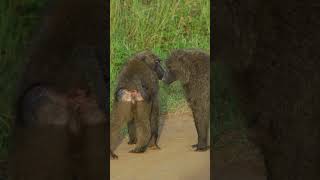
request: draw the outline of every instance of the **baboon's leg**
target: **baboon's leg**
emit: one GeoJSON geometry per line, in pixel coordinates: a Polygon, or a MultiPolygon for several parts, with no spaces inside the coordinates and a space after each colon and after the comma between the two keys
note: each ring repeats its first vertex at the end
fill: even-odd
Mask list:
{"type": "Polygon", "coordinates": [[[132,150],[129,152],[134,153],[140,153],[144,152],[147,148],[151,136],[150,117],[151,106],[149,103],[142,101],[137,101],[135,107],[134,118],[136,121],[135,120],[137,138],[137,142],[136,147],[132,150]]]}
{"type": "Polygon", "coordinates": [[[107,179],[107,151],[108,145],[107,132],[108,134],[107,127],[108,129],[107,122],[107,118],[105,113],[106,112],[99,108],[97,104],[91,102],[87,102],[84,107],[81,107],[80,116],[82,122],[81,135],[79,138],[81,138],[81,148],[79,156],[81,160],[80,159],[79,165],[80,163],[79,173],[80,174],[79,180],[107,179]]]}
{"type": "Polygon", "coordinates": [[[110,150],[110,158],[113,159],[118,159],[118,156],[117,155],[113,153],[114,152],[110,150]]]}
{"type": "Polygon", "coordinates": [[[66,102],[64,98],[55,94],[46,88],[40,87],[36,87],[29,91],[21,102],[22,104],[19,119],[17,119],[14,127],[13,142],[10,152],[10,176],[12,180],[42,180],[46,179],[55,180],[69,180],[72,178],[69,167],[70,167],[69,142],[66,125],[69,119],[68,109],[66,107],[66,102]]]}
{"type": "Polygon", "coordinates": [[[127,122],[131,119],[132,119],[132,103],[130,102],[121,101],[119,102],[115,102],[111,113],[110,128],[110,147],[111,151],[114,151],[119,144],[120,144],[123,137],[121,134],[121,130],[127,122]]]}
{"type": "Polygon", "coordinates": [[[207,140],[208,136],[209,120],[207,116],[207,113],[202,109],[198,107],[192,107],[193,114],[198,136],[198,143],[196,149],[196,151],[204,151],[208,149],[208,144],[207,146],[208,138],[207,140]]]}
{"type": "Polygon", "coordinates": [[[196,120],[195,115],[196,114],[192,107],[190,107],[192,111],[193,116],[195,125],[198,138],[198,139],[197,143],[192,145],[192,148],[197,148],[198,147],[199,139],[199,128],[196,120]]]}
{"type": "Polygon", "coordinates": [[[207,122],[208,120],[208,124],[207,139],[207,145],[210,149],[211,143],[211,131],[210,133],[211,129],[211,124],[210,120],[211,122],[210,116],[210,115],[206,118],[208,118],[207,122]]]}
{"type": "Polygon", "coordinates": [[[129,141],[128,144],[136,144],[137,140],[136,135],[136,128],[135,124],[134,119],[130,121],[127,123],[129,137],[129,141]]]}
{"type": "Polygon", "coordinates": [[[150,119],[151,127],[151,138],[149,143],[149,147],[150,147],[154,149],[160,149],[160,148],[157,143],[158,142],[159,132],[159,120],[160,112],[159,101],[158,97],[156,97],[153,102],[151,112],[152,110],[150,119]]]}

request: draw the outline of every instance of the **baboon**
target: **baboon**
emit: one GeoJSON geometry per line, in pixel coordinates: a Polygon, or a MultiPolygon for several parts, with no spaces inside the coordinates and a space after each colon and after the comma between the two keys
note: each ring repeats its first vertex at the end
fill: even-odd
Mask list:
{"type": "Polygon", "coordinates": [[[13,125],[13,132],[10,146],[9,175],[12,180],[40,180],[49,179],[53,180],[88,179],[107,179],[107,156],[109,139],[107,137],[108,130],[107,113],[107,96],[106,92],[107,84],[107,70],[105,61],[106,55],[106,21],[106,2],[102,0],[60,0],[52,3],[40,29],[39,33],[35,33],[35,38],[26,51],[27,60],[18,89],[18,97],[16,103],[16,115],[13,125]]]}
{"type": "Polygon", "coordinates": [[[237,101],[238,106],[245,118],[248,131],[248,136],[259,148],[264,157],[265,166],[268,180],[297,180],[320,179],[320,130],[320,108],[320,85],[319,73],[320,65],[319,60],[320,54],[318,50],[320,45],[319,23],[315,20],[320,18],[319,10],[315,4],[301,4],[300,1],[280,2],[275,0],[267,1],[245,1],[231,1],[227,2],[217,1],[214,5],[216,6],[214,12],[215,21],[214,56],[215,63],[227,68],[225,72],[225,77],[231,77],[233,98],[237,101]]]}
{"type": "Polygon", "coordinates": [[[172,51],[170,55],[166,61],[166,66],[167,70],[163,78],[163,83],[170,84],[177,80],[181,82],[184,90],[187,101],[192,111],[198,136],[198,143],[191,146],[197,151],[206,151],[209,147],[210,131],[209,127],[210,121],[210,56],[206,53],[201,50],[197,49],[180,49],[172,51]]]}
{"type": "Polygon", "coordinates": [[[159,58],[150,51],[143,51],[130,58],[119,74],[117,87],[114,95],[115,99],[111,116],[111,152],[110,154],[113,159],[118,157],[112,152],[115,150],[117,141],[119,141],[119,137],[120,131],[124,124],[128,122],[129,136],[130,138],[129,143],[136,143],[136,147],[129,152],[136,153],[141,153],[145,151],[148,146],[152,148],[159,149],[157,142],[159,135],[158,136],[159,110],[160,112],[158,92],[159,90],[158,80],[163,78],[164,71],[160,63],[159,58]]]}
{"type": "MultiPolygon", "coordinates": [[[[150,139],[149,147],[158,148],[160,147],[157,145],[158,133],[158,125],[160,109],[158,94],[155,98],[154,96],[154,102],[152,106],[152,112],[151,116],[152,122],[154,122],[152,131],[155,131],[151,133],[153,134],[151,141],[150,139]]],[[[147,64],[151,69],[153,69],[156,74],[157,74],[158,80],[162,80],[164,73],[164,71],[160,64],[160,59],[156,58],[157,59],[147,59],[141,58],[141,60],[147,64]],[[154,66],[154,63],[156,63],[156,66],[154,66]]],[[[137,140],[136,135],[136,129],[135,125],[134,120],[130,120],[127,124],[129,136],[129,140],[128,144],[136,144],[137,140]]],[[[137,97],[137,90],[136,92],[135,90],[131,92],[127,91],[126,93],[131,93],[132,98],[133,97],[137,97]]],[[[141,52],[140,53],[141,55],[151,53],[148,49],[147,51],[141,52]]],[[[116,90],[120,90],[122,88],[120,88],[116,90]]]]}

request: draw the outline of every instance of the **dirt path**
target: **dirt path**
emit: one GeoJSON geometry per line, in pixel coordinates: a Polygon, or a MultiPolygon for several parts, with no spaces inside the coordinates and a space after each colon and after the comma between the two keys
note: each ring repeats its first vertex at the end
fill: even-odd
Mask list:
{"type": "MultiPolygon", "coordinates": [[[[142,154],[132,154],[127,152],[135,146],[127,144],[126,138],[118,148],[116,152],[119,156],[119,160],[111,160],[111,169],[110,167],[111,180],[201,180],[209,180],[210,178],[210,152],[194,152],[190,145],[196,142],[197,137],[192,115],[189,109],[185,108],[176,113],[171,113],[161,118],[165,120],[159,142],[161,150],[147,150],[147,152],[142,154]]],[[[221,137],[217,145],[213,151],[213,170],[211,173],[212,180],[266,180],[264,167],[262,158],[255,146],[250,143],[241,141],[242,132],[236,131],[230,131],[221,137]]],[[[0,180],[2,179],[1,175],[6,168],[6,161],[0,161],[0,180]]]]}
{"type": "MultiPolygon", "coordinates": [[[[159,143],[161,150],[147,150],[147,152],[142,154],[132,154],[127,152],[135,146],[127,144],[128,139],[125,139],[115,152],[119,155],[119,160],[111,160],[110,167],[111,180],[201,180],[210,180],[210,152],[194,152],[190,146],[196,142],[197,137],[192,115],[188,108],[184,108],[178,112],[169,114],[162,118],[166,121],[163,126],[159,143]]],[[[211,173],[211,178],[215,180],[266,180],[264,167],[262,158],[255,146],[248,142],[241,141],[241,131],[230,131],[221,137],[218,143],[218,148],[213,149],[213,170],[211,173]]]]}
{"type": "Polygon", "coordinates": [[[173,113],[169,114],[165,117],[165,121],[159,141],[160,150],[149,150],[142,154],[132,154],[127,152],[135,146],[127,144],[127,139],[124,140],[121,145],[117,148],[116,152],[119,156],[119,160],[111,160],[110,167],[111,180],[191,180],[210,180],[210,151],[202,152],[194,152],[191,147],[191,145],[196,143],[197,137],[192,115],[190,111],[180,111],[177,113],[173,113]]]}

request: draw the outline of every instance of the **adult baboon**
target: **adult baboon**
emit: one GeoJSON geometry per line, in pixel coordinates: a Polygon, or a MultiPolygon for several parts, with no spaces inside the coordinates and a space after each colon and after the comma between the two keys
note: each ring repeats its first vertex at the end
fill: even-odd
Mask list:
{"type": "Polygon", "coordinates": [[[106,57],[106,3],[102,0],[62,0],[52,2],[52,8],[44,19],[44,25],[41,29],[31,47],[27,50],[28,60],[23,73],[18,93],[16,118],[13,125],[13,137],[10,152],[9,171],[11,180],[42,180],[46,179],[59,180],[82,179],[107,179],[107,130],[106,95],[107,69],[104,62],[106,57]]]}
{"type": "Polygon", "coordinates": [[[187,101],[192,111],[194,118],[196,128],[198,135],[198,143],[192,146],[192,147],[196,148],[196,151],[203,151],[207,150],[209,146],[210,132],[209,126],[210,122],[210,56],[206,53],[197,49],[179,49],[173,51],[167,60],[166,63],[167,70],[164,76],[163,80],[165,83],[170,84],[178,79],[182,83],[183,89],[184,89],[187,101]]]}
{"type": "Polygon", "coordinates": [[[111,117],[111,157],[117,157],[113,152],[119,139],[120,131],[124,124],[128,123],[130,142],[128,143],[136,143],[136,147],[129,152],[136,153],[143,153],[147,148],[147,146],[158,149],[159,147],[157,144],[158,137],[159,107],[159,103],[158,90],[159,92],[158,80],[163,78],[164,71],[160,64],[159,58],[150,51],[144,51],[139,53],[138,53],[131,58],[123,68],[118,77],[118,82],[115,94],[115,99],[111,117]]]}
{"type": "MultiPolygon", "coordinates": [[[[149,147],[156,148],[160,148],[157,144],[158,134],[158,125],[160,109],[159,98],[157,94],[155,98],[154,96],[151,118],[153,123],[152,126],[153,126],[152,131],[153,136],[149,143],[149,147]]],[[[162,80],[164,73],[164,71],[160,64],[160,60],[157,58],[155,59],[151,58],[149,59],[141,58],[139,59],[146,63],[146,65],[152,69],[153,69],[156,74],[157,74],[158,80],[162,80]],[[156,66],[154,66],[154,63],[156,63],[156,66]]],[[[127,124],[129,136],[129,140],[128,144],[136,144],[137,140],[136,135],[136,131],[135,122],[136,121],[132,120],[127,123],[127,124]]],[[[140,52],[140,55],[144,55],[151,54],[151,52],[147,50],[148,51],[140,52]]],[[[132,96],[136,96],[135,92],[133,92],[132,96]]],[[[137,60],[134,58],[130,60],[137,60]]],[[[116,89],[119,90],[121,89],[116,89]]]]}

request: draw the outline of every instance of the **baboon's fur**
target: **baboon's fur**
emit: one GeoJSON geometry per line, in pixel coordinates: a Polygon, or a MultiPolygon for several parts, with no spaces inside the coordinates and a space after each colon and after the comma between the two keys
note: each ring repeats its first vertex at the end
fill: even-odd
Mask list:
{"type": "MultiPolygon", "coordinates": [[[[133,58],[134,60],[138,58],[144,62],[152,69],[156,72],[158,79],[161,80],[164,74],[164,70],[161,66],[160,61],[161,60],[156,57],[148,50],[140,52],[136,56],[137,58],[133,58]],[[140,56],[149,56],[149,58],[145,58],[140,56]]],[[[149,147],[156,148],[160,148],[157,144],[158,134],[158,125],[160,109],[160,104],[159,99],[158,97],[154,97],[153,109],[152,111],[151,118],[153,123],[152,124],[152,134],[153,134],[149,143],[149,147]]],[[[129,136],[129,140],[128,144],[136,144],[137,140],[136,135],[136,128],[135,124],[133,120],[132,120],[127,123],[127,124],[129,136]]]]}
{"type": "Polygon", "coordinates": [[[163,79],[164,82],[169,84],[177,80],[181,82],[184,90],[187,101],[192,111],[194,118],[196,128],[198,135],[198,143],[192,146],[198,151],[207,150],[209,146],[210,132],[209,125],[210,127],[210,56],[206,53],[201,50],[195,49],[179,49],[173,51],[166,61],[166,66],[168,70],[163,79]]]}
{"type": "MultiPolygon", "coordinates": [[[[136,147],[129,152],[140,153],[145,151],[149,144],[149,147],[160,148],[157,144],[158,136],[159,111],[160,111],[158,92],[159,90],[158,80],[162,78],[164,72],[159,62],[159,58],[150,51],[143,51],[136,54],[131,58],[128,61],[121,71],[118,77],[118,82],[115,94],[115,99],[111,116],[111,152],[114,151],[120,138],[120,131],[124,124],[128,122],[129,133],[130,139],[129,143],[136,143],[136,147]]],[[[110,154],[114,157],[116,155],[110,154]]]]}
{"type": "Polygon", "coordinates": [[[11,180],[39,180],[50,179],[54,180],[87,179],[107,179],[107,150],[108,141],[107,137],[106,90],[106,80],[107,70],[104,62],[106,57],[106,3],[102,0],[59,0],[51,3],[52,7],[44,19],[44,23],[32,44],[27,51],[27,62],[19,85],[18,93],[16,118],[13,125],[13,137],[10,152],[9,171],[11,180]]]}

